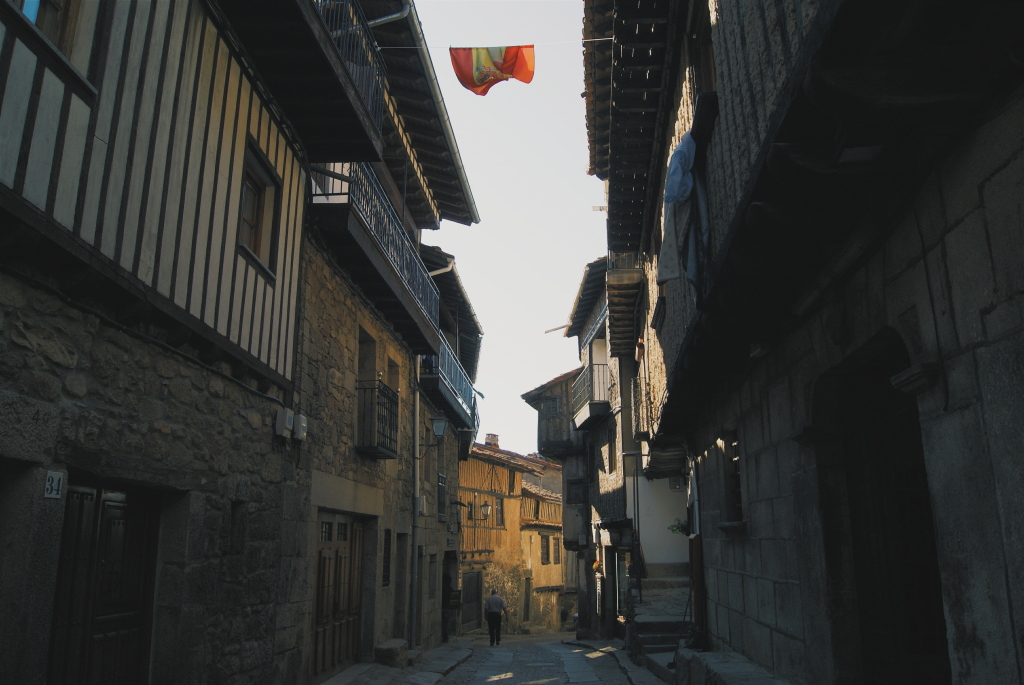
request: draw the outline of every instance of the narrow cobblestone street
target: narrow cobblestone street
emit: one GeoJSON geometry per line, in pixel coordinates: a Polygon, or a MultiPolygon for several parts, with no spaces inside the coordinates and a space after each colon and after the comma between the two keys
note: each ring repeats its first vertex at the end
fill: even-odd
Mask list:
{"type": "Polygon", "coordinates": [[[482,685],[496,683],[503,685],[553,685],[565,683],[602,683],[618,685],[627,685],[628,681],[611,654],[581,646],[563,644],[559,635],[539,637],[507,637],[501,646],[491,648],[483,642],[474,645],[474,655],[439,682],[448,685],[482,685]]]}
{"type": "Polygon", "coordinates": [[[662,681],[648,670],[629,661],[620,641],[588,641],[584,643],[571,640],[571,633],[552,634],[540,636],[504,636],[502,646],[489,647],[486,635],[466,636],[427,652],[417,659],[416,665],[400,669],[373,663],[357,664],[326,681],[324,685],[481,685],[495,683],[502,685],[553,685],[581,683],[616,685],[661,685],[662,681]]]}

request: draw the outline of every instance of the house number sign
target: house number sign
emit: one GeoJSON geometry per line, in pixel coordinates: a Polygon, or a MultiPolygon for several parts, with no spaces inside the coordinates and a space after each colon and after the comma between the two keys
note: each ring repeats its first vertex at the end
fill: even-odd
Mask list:
{"type": "Polygon", "coordinates": [[[64,480],[66,476],[65,472],[54,471],[48,471],[46,478],[44,490],[44,498],[61,498],[63,490],[64,480]]]}

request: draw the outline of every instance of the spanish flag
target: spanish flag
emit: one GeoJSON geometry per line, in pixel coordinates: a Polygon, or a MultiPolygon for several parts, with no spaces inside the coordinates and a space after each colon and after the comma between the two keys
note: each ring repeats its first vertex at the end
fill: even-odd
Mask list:
{"type": "Polygon", "coordinates": [[[464,87],[479,95],[485,95],[494,84],[513,78],[528,84],[533,80],[535,58],[533,45],[518,46],[474,48],[450,48],[450,55],[455,72],[464,87]]]}

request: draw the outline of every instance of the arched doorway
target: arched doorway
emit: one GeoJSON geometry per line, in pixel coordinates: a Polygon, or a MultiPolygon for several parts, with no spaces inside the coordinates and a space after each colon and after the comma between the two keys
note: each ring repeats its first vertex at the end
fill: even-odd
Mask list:
{"type": "Polygon", "coordinates": [[[906,349],[896,332],[887,329],[818,381],[815,391],[814,423],[827,428],[832,438],[816,445],[821,497],[833,650],[837,681],[873,685],[894,685],[912,682],[922,685],[949,685],[951,677],[931,505],[916,400],[892,387],[891,378],[911,365],[906,349]]]}

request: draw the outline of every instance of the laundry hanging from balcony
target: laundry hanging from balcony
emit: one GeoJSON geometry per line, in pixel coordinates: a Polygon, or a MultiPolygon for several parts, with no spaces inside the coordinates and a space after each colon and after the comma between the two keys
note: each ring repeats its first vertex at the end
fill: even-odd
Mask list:
{"type": "Polygon", "coordinates": [[[535,58],[533,45],[486,47],[478,48],[450,48],[450,55],[455,72],[462,85],[469,90],[479,95],[485,95],[491,87],[497,83],[513,78],[526,83],[530,83],[534,75],[535,58]]]}
{"type": "Polygon", "coordinates": [[[708,240],[710,232],[705,185],[701,167],[696,167],[697,146],[689,131],[683,137],[671,156],[664,195],[664,229],[662,245],[659,255],[657,281],[659,285],[684,276],[692,285],[696,304],[700,308],[704,293],[708,240]]]}

